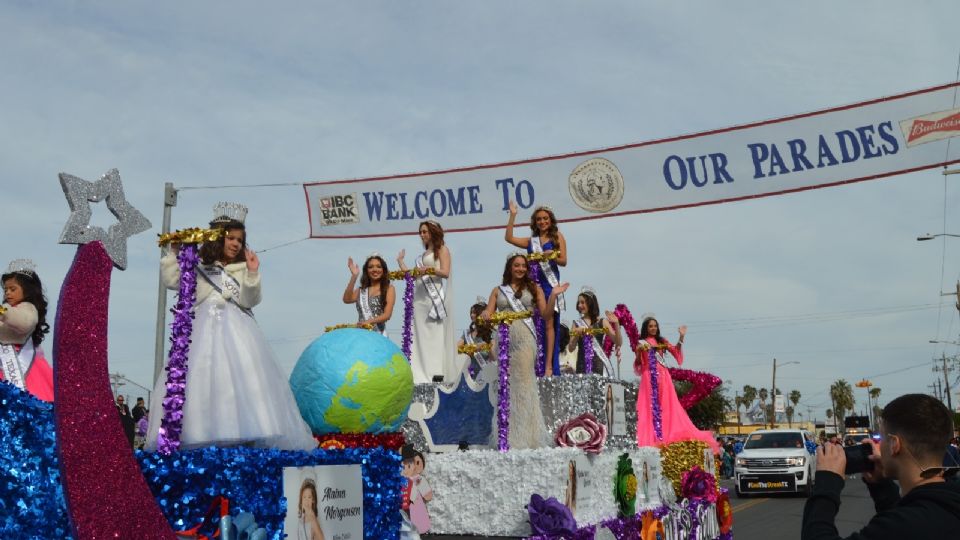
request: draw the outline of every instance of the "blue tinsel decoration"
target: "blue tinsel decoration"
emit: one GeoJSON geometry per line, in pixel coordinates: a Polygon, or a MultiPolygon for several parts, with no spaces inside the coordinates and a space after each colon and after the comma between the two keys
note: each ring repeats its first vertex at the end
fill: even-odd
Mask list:
{"type": "Polygon", "coordinates": [[[9,383],[0,382],[0,538],[33,539],[72,538],[63,492],[56,446],[52,405],[37,399],[9,383]]]}

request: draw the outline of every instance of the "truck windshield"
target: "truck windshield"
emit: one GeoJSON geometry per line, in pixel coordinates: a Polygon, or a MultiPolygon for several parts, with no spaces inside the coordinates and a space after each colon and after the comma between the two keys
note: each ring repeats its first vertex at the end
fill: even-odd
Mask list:
{"type": "Polygon", "coordinates": [[[745,449],[785,448],[803,448],[804,445],[802,436],[798,433],[754,433],[749,436],[744,446],[745,449]]]}

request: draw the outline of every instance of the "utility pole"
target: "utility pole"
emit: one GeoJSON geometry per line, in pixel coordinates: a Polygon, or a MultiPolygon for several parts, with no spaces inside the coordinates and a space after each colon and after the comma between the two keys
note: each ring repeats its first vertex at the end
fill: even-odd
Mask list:
{"type": "Polygon", "coordinates": [[[734,403],[736,407],[737,425],[738,429],[737,434],[741,436],[741,420],[739,410],[740,399],[738,391],[735,391],[735,401],[734,403]]]}
{"type": "Polygon", "coordinates": [[[952,413],[954,410],[952,404],[952,399],[950,387],[949,376],[950,371],[952,371],[953,367],[948,367],[945,353],[942,353],[941,360],[941,366],[934,366],[933,371],[942,371],[943,375],[943,387],[946,398],[946,403],[948,408],[952,413]]]}
{"type": "MultiPolygon", "coordinates": [[[[155,362],[152,382],[154,387],[162,372],[164,363],[164,343],[166,314],[167,292],[161,273],[158,278],[158,290],[157,313],[155,336],[155,362]]],[[[170,228],[172,209],[177,203],[177,192],[172,182],[166,182],[164,189],[164,204],[161,234],[170,233],[170,228]]]]}
{"type": "Polygon", "coordinates": [[[770,392],[771,394],[771,402],[775,405],[772,407],[773,411],[770,420],[770,428],[773,429],[775,428],[775,418],[776,412],[775,408],[776,398],[776,384],[775,386],[776,374],[777,361],[774,357],[773,362],[772,383],[770,392]]]}

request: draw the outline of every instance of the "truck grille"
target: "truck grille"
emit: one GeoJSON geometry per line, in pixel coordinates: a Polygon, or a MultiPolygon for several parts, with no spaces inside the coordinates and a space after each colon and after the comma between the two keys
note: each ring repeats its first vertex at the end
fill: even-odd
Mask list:
{"type": "Polygon", "coordinates": [[[783,468],[787,467],[786,458],[746,458],[742,460],[745,467],[754,468],[783,468]]]}

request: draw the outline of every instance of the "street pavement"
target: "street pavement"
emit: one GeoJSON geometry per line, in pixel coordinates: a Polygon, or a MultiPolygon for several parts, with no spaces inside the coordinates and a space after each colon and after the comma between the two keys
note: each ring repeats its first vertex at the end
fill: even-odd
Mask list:
{"type": "MultiPolygon", "coordinates": [[[[806,498],[799,495],[773,495],[765,497],[755,495],[748,498],[737,498],[734,493],[732,480],[723,480],[721,485],[730,489],[734,518],[734,540],[765,540],[773,538],[777,540],[800,540],[802,515],[806,498]]],[[[847,478],[841,497],[841,506],[835,523],[842,538],[863,527],[875,513],[872,500],[866,487],[858,476],[847,478]]]]}
{"type": "MultiPolygon", "coordinates": [[[[800,495],[791,495],[751,496],[747,498],[737,498],[734,493],[732,480],[722,480],[721,485],[729,489],[734,516],[734,540],[800,540],[802,514],[806,498],[800,495]]],[[[840,535],[844,537],[862,528],[875,513],[872,500],[863,482],[858,476],[848,478],[841,498],[841,506],[836,522],[840,535]]],[[[489,537],[425,535],[423,540],[476,540],[489,537]]]]}

